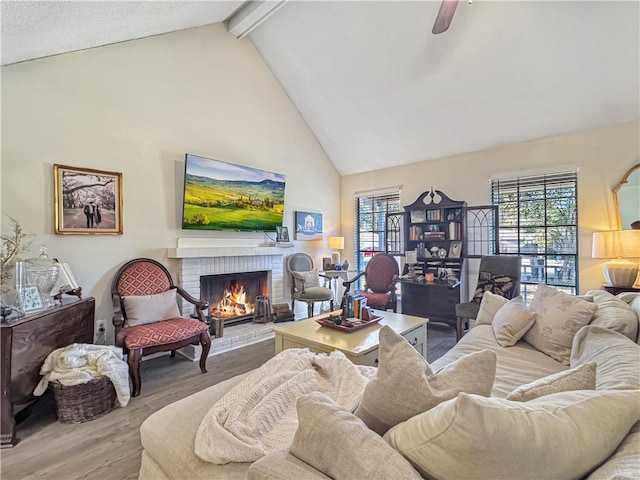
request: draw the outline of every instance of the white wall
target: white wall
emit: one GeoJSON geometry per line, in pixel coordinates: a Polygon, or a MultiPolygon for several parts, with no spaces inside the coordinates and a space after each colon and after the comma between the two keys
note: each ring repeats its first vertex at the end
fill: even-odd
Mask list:
{"type": "Polygon", "coordinates": [[[578,167],[578,186],[579,286],[582,293],[590,289],[598,289],[604,280],[601,265],[605,261],[591,258],[592,232],[597,231],[617,229],[611,190],[631,166],[639,162],[640,154],[640,123],[634,122],[626,124],[578,133],[546,138],[525,143],[498,147],[482,151],[349,176],[342,177],[342,205],[341,209],[342,231],[346,238],[345,252],[353,252],[353,237],[348,233],[353,231],[353,197],[355,192],[402,185],[401,200],[402,205],[411,204],[423,192],[433,187],[442,191],[454,200],[466,200],[469,205],[483,205],[490,204],[489,182],[491,177],[553,171],[562,166],[578,167]]]}
{"type": "MultiPolygon", "coordinates": [[[[217,233],[182,231],[179,224],[185,152],[283,173],[287,176],[285,221],[293,239],[294,210],[305,210],[324,213],[325,239],[339,229],[340,176],[251,44],[227,34],[223,24],[218,24],[2,67],[2,133],[1,194],[2,232],[10,231],[7,215],[19,219],[25,232],[35,234],[34,256],[42,242],[48,246],[51,255],[69,263],[86,295],[97,297],[96,318],[112,319],[110,285],[117,268],[131,258],[148,256],[164,262],[175,275],[178,263],[166,257],[168,247],[175,247],[177,237],[202,236],[263,238],[262,234],[217,233]],[[119,236],[54,235],[53,172],[54,163],[123,172],[124,234],[119,236]]],[[[325,241],[297,242],[296,249],[310,252],[317,262],[330,253],[325,241]]]]}

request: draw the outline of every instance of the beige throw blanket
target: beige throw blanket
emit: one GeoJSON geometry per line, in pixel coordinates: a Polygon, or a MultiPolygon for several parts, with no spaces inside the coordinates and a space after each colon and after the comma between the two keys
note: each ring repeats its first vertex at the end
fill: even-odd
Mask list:
{"type": "Polygon", "coordinates": [[[43,377],[34,390],[34,395],[38,396],[43,394],[47,388],[50,381],[57,381],[66,386],[71,386],[86,383],[100,376],[107,376],[114,385],[120,406],[125,407],[130,399],[128,368],[127,364],[123,359],[122,348],[111,346],[75,343],[64,347],[56,349],[49,354],[41,368],[40,373],[43,377]]]}
{"type": "Polygon", "coordinates": [[[376,368],[353,365],[341,352],[335,351],[329,355],[312,353],[307,349],[287,349],[251,373],[215,403],[203,419],[196,433],[195,452],[202,460],[218,464],[255,461],[270,452],[289,448],[297,427],[296,401],[299,397],[312,391],[323,392],[348,410],[354,410],[360,401],[365,385],[374,375],[376,368]]]}

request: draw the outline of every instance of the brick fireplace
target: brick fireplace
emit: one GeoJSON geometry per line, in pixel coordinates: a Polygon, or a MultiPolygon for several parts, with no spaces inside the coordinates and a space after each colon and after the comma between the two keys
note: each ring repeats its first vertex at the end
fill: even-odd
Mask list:
{"type": "MultiPolygon", "coordinates": [[[[285,256],[293,253],[293,248],[273,247],[259,243],[254,239],[178,238],[176,248],[169,248],[167,252],[168,258],[179,259],[178,278],[178,283],[191,295],[196,298],[203,298],[201,294],[201,277],[253,272],[266,272],[267,280],[267,293],[273,304],[287,302],[289,297],[285,293],[284,262],[285,256]]],[[[200,346],[189,346],[180,350],[190,359],[198,359],[200,352],[200,346]]],[[[183,301],[182,309],[183,314],[190,313],[191,304],[183,301]]],[[[211,356],[214,352],[216,345],[214,340],[211,356]]]]}
{"type": "Polygon", "coordinates": [[[212,318],[220,318],[226,326],[253,320],[253,313],[255,309],[255,301],[257,296],[269,296],[270,271],[257,271],[255,272],[240,272],[225,274],[208,275],[200,276],[200,291],[201,299],[209,301],[209,313],[212,318]]]}

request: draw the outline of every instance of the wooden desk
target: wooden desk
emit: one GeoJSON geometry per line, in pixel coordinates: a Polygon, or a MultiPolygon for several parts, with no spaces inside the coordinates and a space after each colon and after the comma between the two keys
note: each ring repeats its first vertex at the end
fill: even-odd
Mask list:
{"type": "Polygon", "coordinates": [[[320,326],[315,320],[316,317],[274,327],[275,337],[275,354],[289,348],[308,348],[313,351],[329,353],[335,350],[341,350],[354,364],[377,366],[378,362],[378,333],[383,325],[388,325],[397,333],[406,338],[422,356],[426,359],[427,329],[428,319],[385,311],[376,311],[376,314],[382,315],[383,319],[378,323],[353,332],[343,332],[320,326]]]}
{"type": "Polygon", "coordinates": [[[33,391],[41,378],[40,369],[46,358],[53,350],[75,343],[94,343],[94,321],[95,299],[90,297],[82,300],[65,299],[65,304],[54,308],[33,313],[17,319],[8,319],[0,324],[1,342],[1,360],[0,371],[1,375],[0,420],[0,444],[2,448],[11,447],[16,444],[16,426],[14,416],[14,406],[24,405],[34,401],[33,391]]]}
{"type": "Polygon", "coordinates": [[[455,308],[456,304],[461,303],[460,290],[460,285],[439,281],[429,282],[401,279],[400,281],[402,296],[401,294],[402,312],[412,315],[428,318],[432,321],[443,322],[456,328],[456,319],[455,308]]]}

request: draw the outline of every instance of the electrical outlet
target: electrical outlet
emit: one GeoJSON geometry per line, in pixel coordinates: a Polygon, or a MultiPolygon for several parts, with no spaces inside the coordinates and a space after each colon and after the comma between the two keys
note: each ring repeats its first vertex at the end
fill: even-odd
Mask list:
{"type": "Polygon", "coordinates": [[[106,320],[102,319],[96,321],[96,336],[105,335],[106,333],[107,327],[106,320]]]}

